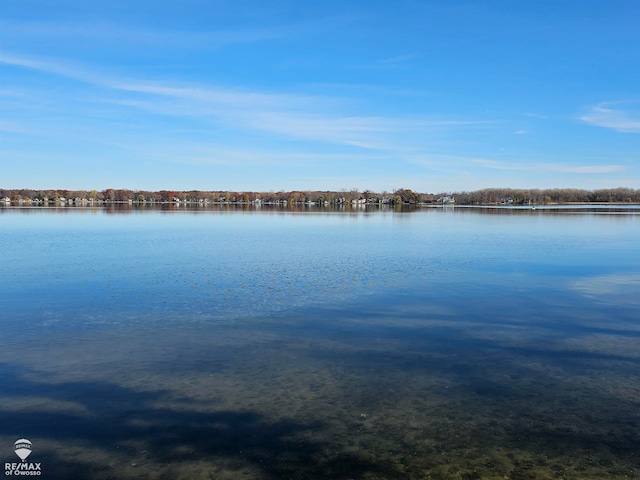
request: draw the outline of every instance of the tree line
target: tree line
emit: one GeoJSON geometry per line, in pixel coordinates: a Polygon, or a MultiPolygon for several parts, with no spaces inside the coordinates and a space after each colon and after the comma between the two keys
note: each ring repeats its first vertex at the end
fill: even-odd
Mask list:
{"type": "Polygon", "coordinates": [[[512,204],[517,205],[537,204],[541,205],[559,203],[640,203],[640,189],[619,187],[615,188],[590,190],[569,188],[535,189],[490,188],[468,192],[461,192],[454,194],[456,198],[456,203],[472,205],[512,204]]]}
{"type": "Polygon", "coordinates": [[[199,190],[181,191],[166,190],[152,191],[108,188],[103,190],[75,190],[57,189],[53,190],[15,189],[0,189],[0,200],[6,204],[75,204],[88,205],[118,203],[141,204],[157,204],[174,203],[197,204],[303,204],[330,205],[353,204],[435,204],[454,201],[460,205],[516,205],[568,203],[640,203],[640,189],[620,188],[589,190],[566,188],[540,189],[489,188],[472,191],[429,193],[421,193],[402,188],[389,192],[360,191],[356,189],[336,191],[273,191],[265,192],[243,191],[203,191],[199,190]]]}

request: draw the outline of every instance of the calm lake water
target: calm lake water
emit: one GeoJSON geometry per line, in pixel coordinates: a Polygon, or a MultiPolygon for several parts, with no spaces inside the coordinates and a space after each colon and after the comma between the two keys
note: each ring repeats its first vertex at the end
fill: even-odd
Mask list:
{"type": "Polygon", "coordinates": [[[386,211],[180,210],[0,209],[0,462],[19,462],[13,442],[24,437],[34,444],[28,462],[38,462],[46,479],[392,479],[640,479],[640,208],[488,209],[455,207],[401,212],[386,211]]]}

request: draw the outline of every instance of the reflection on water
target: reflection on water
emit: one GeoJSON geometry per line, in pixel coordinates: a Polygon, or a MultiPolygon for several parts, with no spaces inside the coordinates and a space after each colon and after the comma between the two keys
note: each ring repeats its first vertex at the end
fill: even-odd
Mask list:
{"type": "Polygon", "coordinates": [[[13,441],[25,437],[33,441],[33,461],[41,462],[47,478],[257,478],[603,479],[640,478],[640,377],[638,279],[640,218],[636,215],[562,215],[545,211],[487,214],[485,210],[456,208],[397,213],[197,212],[111,214],[77,211],[61,215],[4,209],[0,222],[6,239],[2,264],[0,367],[0,461],[14,462],[13,441]]]}

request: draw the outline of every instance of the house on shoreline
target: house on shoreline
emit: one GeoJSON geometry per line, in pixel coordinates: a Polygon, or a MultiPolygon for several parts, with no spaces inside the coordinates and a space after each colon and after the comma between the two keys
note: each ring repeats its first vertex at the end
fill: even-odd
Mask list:
{"type": "Polygon", "coordinates": [[[437,203],[440,204],[447,204],[452,205],[450,204],[455,204],[455,199],[456,198],[451,195],[443,195],[437,199],[437,203]]]}

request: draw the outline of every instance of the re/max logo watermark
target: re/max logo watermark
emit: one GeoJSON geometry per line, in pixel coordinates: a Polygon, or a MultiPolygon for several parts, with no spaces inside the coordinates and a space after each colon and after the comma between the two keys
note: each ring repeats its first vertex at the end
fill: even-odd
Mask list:
{"type": "Polygon", "coordinates": [[[23,462],[19,463],[5,463],[5,475],[10,476],[16,475],[17,476],[38,476],[42,474],[41,463],[32,463],[23,462]]]}
{"type": "Polygon", "coordinates": [[[23,438],[18,440],[14,443],[14,450],[16,454],[22,461],[21,463],[6,462],[4,465],[5,467],[5,476],[40,476],[42,473],[41,463],[26,462],[26,458],[30,456],[32,452],[32,443],[27,439],[23,438]]]}

